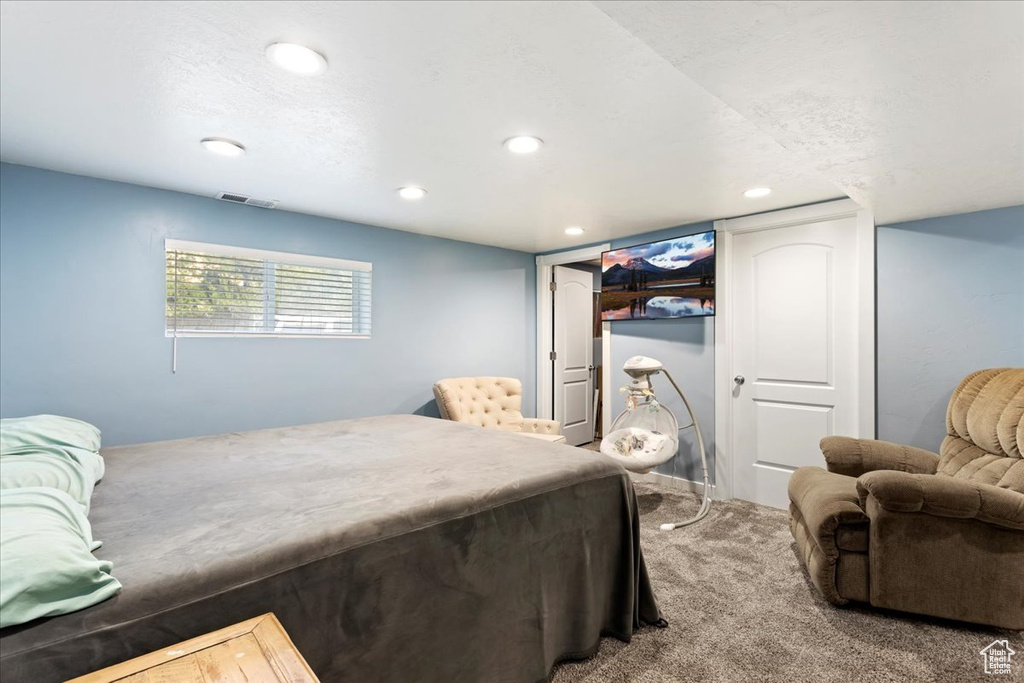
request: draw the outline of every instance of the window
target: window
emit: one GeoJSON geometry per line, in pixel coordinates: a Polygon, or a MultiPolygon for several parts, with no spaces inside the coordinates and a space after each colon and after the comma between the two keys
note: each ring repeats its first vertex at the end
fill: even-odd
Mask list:
{"type": "Polygon", "coordinates": [[[165,244],[166,260],[166,335],[172,337],[196,336],[369,337],[371,324],[370,308],[372,263],[361,262],[167,239],[165,244]]]}

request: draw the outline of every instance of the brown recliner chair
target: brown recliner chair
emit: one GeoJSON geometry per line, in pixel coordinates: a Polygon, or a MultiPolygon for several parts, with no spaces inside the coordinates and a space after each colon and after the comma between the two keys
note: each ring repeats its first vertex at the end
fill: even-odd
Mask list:
{"type": "Polygon", "coordinates": [[[828,436],[821,443],[828,470],[808,466],[795,471],[789,482],[790,527],[814,585],[831,603],[866,602],[875,606],[1014,629],[1024,628],[1024,368],[983,370],[967,376],[954,391],[947,410],[947,434],[937,455],[925,450],[879,441],[828,436]]]}

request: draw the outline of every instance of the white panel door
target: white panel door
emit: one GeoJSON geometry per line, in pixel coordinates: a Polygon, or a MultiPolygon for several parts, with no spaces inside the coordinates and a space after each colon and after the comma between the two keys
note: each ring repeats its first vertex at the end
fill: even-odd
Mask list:
{"type": "Polygon", "coordinates": [[[730,285],[733,293],[731,373],[734,470],[734,497],[780,508],[788,507],[787,485],[790,474],[799,466],[825,464],[818,445],[822,437],[835,434],[858,435],[858,257],[856,216],[733,235],[730,285]]]}
{"type": "Polygon", "coordinates": [[[593,393],[593,273],[562,266],[554,266],[553,346],[555,354],[554,365],[554,419],[562,422],[562,431],[569,445],[578,445],[590,442],[594,439],[593,393]]]}

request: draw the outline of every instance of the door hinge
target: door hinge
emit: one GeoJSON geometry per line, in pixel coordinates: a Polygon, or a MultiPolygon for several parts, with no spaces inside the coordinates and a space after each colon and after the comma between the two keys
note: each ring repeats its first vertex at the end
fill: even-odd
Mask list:
{"type": "Polygon", "coordinates": [[[552,350],[549,354],[549,360],[553,361],[556,360],[557,356],[557,352],[552,350]]]}
{"type": "Polygon", "coordinates": [[[553,281],[549,283],[549,288],[552,292],[556,291],[557,287],[557,283],[553,281]]]}

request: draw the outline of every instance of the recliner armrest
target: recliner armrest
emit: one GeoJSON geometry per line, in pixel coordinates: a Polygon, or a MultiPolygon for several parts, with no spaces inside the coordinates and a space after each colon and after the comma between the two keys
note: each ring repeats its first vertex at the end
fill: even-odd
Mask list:
{"type": "Polygon", "coordinates": [[[524,418],[522,428],[522,432],[528,433],[549,434],[557,435],[561,433],[561,427],[560,422],[545,419],[535,418],[524,418]]]}
{"type": "Polygon", "coordinates": [[[1009,529],[1024,530],[1024,494],[1008,489],[940,475],[911,474],[906,472],[878,471],[865,474],[858,479],[857,487],[862,507],[870,511],[867,501],[870,496],[884,509],[893,512],[921,512],[935,516],[966,519],[977,519],[984,522],[1009,529]]]}
{"type": "Polygon", "coordinates": [[[859,501],[851,479],[827,472],[817,467],[800,467],[791,475],[788,486],[788,493],[791,503],[791,517],[795,509],[805,522],[807,529],[825,555],[834,561],[839,550],[835,534],[842,525],[866,524],[868,519],[859,501]]]}
{"type": "Polygon", "coordinates": [[[858,477],[865,473],[880,470],[891,470],[919,474],[935,474],[940,456],[923,449],[883,441],[836,436],[822,438],[820,445],[829,471],[849,476],[858,477]]]}

